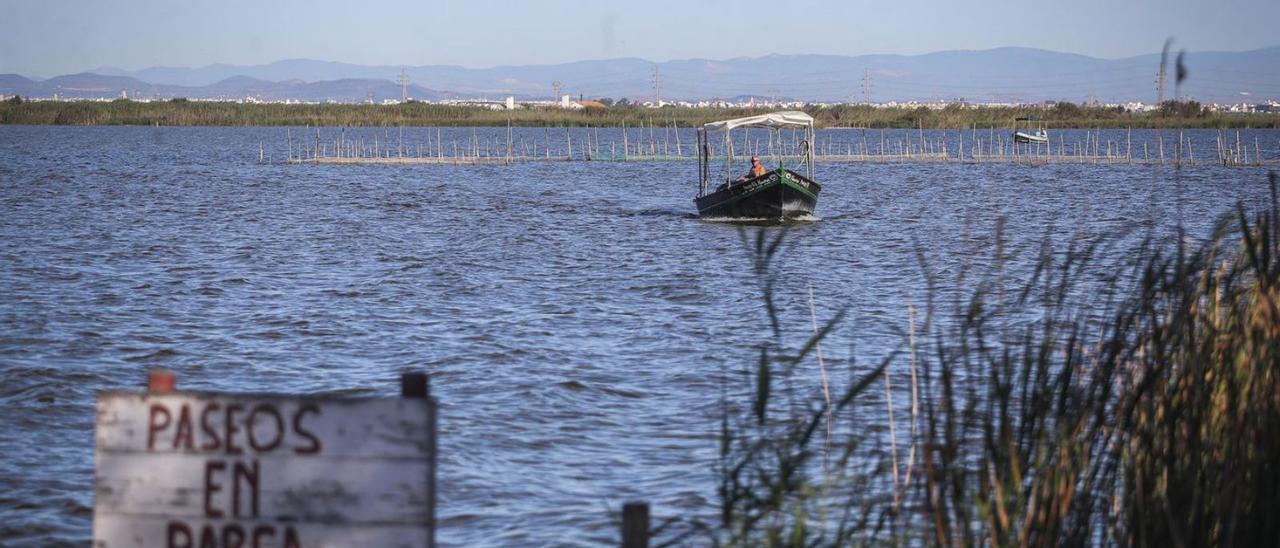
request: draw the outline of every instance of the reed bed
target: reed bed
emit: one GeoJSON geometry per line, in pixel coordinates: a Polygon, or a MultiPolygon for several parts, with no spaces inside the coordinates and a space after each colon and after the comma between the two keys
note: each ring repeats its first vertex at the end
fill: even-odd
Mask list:
{"type": "Polygon", "coordinates": [[[948,545],[1049,546],[1065,545],[1214,546],[1272,545],[1280,535],[1280,406],[1280,230],[1275,173],[1271,173],[1271,207],[1255,213],[1239,207],[1198,244],[1145,238],[1138,245],[1121,238],[1072,239],[1063,250],[1047,238],[1030,274],[1011,275],[1000,225],[989,269],[959,275],[967,293],[943,292],[941,278],[921,259],[930,293],[918,322],[912,306],[904,314],[903,350],[869,367],[850,362],[848,381],[841,383],[829,356],[820,370],[832,378],[831,398],[804,372],[825,337],[840,327],[845,311],[836,313],[802,337],[788,338],[777,295],[777,263],[786,233],[759,231],[749,243],[769,326],[737,388],[723,390],[718,464],[720,520],[710,524],[693,519],[672,542],[740,546],[948,545]],[[911,404],[898,419],[880,407],[895,400],[911,404]],[[909,386],[892,386],[889,373],[911,378],[909,386]],[[748,401],[729,395],[746,392],[748,401]]]}
{"type": "MultiPolygon", "coordinates": [[[[464,126],[569,127],[636,126],[656,120],[659,126],[674,124],[680,127],[696,127],[709,122],[784,109],[764,106],[752,108],[717,108],[667,107],[655,109],[632,106],[573,110],[539,107],[510,110],[493,110],[469,106],[419,103],[387,105],[361,104],[301,104],[212,102],[177,99],[168,101],[0,101],[0,124],[239,126],[341,126],[345,127],[464,126]]],[[[1076,128],[1280,128],[1280,113],[1210,113],[1200,108],[1131,113],[1117,108],[1080,106],[1063,102],[1053,108],[980,106],[955,104],[939,109],[904,106],[843,105],[811,106],[802,109],[814,116],[820,127],[968,129],[1006,125],[1016,117],[1033,117],[1048,120],[1051,129],[1076,128]]]]}

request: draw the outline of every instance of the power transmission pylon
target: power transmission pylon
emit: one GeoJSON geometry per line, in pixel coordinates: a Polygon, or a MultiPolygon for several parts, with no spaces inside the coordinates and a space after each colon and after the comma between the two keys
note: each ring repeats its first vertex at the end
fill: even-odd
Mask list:
{"type": "Polygon", "coordinates": [[[408,79],[406,70],[403,67],[399,76],[399,82],[401,86],[402,90],[402,103],[407,103],[408,98],[407,91],[408,79]]]}
{"type": "Polygon", "coordinates": [[[864,76],[862,80],[862,85],[864,98],[864,102],[871,103],[872,91],[872,80],[868,69],[864,69],[864,76]]]}
{"type": "Polygon", "coordinates": [[[557,101],[560,100],[563,83],[557,80],[552,82],[553,92],[553,99],[557,101]]]}
{"type": "Polygon", "coordinates": [[[654,97],[655,105],[661,106],[661,74],[658,66],[654,65],[652,81],[654,88],[654,97]]]}

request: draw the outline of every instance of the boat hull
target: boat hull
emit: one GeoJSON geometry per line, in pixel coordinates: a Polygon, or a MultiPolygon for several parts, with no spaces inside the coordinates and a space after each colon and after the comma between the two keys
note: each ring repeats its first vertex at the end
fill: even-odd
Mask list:
{"type": "Polygon", "coordinates": [[[1018,143],[1038,144],[1047,143],[1048,139],[1047,136],[1038,134],[1030,134],[1019,132],[1015,132],[1014,137],[1014,141],[1018,143]]]}
{"type": "Polygon", "coordinates": [[[817,183],[789,170],[779,169],[746,181],[732,184],[707,195],[694,199],[701,218],[743,220],[783,220],[812,215],[822,186],[817,183]]]}

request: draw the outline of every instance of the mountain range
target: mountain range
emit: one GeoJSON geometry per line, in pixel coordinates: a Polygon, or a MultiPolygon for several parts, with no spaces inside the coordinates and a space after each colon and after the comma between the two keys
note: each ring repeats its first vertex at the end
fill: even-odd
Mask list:
{"type": "MultiPolygon", "coordinates": [[[[1119,59],[1105,59],[1037,49],[1012,47],[983,50],[956,50],[917,55],[777,55],[719,60],[693,59],[654,62],[633,58],[582,61],[559,64],[471,68],[443,65],[406,66],[353,64],[301,59],[254,65],[216,64],[198,68],[156,67],[133,71],[102,67],[82,73],[38,80],[13,74],[0,74],[0,94],[68,98],[114,98],[125,92],[132,98],[204,98],[357,102],[401,98],[398,77],[403,70],[410,82],[408,95],[421,100],[452,98],[500,98],[510,95],[522,100],[552,98],[554,82],[560,82],[563,95],[653,100],[657,91],[664,100],[756,97],[813,101],[955,101],[985,102],[1096,101],[1115,103],[1155,100],[1159,53],[1119,59]]],[[[1174,80],[1174,55],[1170,55],[1166,96],[1191,97],[1204,102],[1257,102],[1280,97],[1280,46],[1241,52],[1188,52],[1184,58],[1188,78],[1179,86],[1174,80]]]]}

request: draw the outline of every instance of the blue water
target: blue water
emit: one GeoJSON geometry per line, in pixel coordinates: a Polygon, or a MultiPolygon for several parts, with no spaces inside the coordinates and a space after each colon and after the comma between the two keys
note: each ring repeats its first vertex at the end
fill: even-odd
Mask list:
{"type": "MultiPolygon", "coordinates": [[[[700,221],[691,213],[696,171],[692,162],[538,163],[507,166],[285,166],[285,131],[273,128],[94,128],[0,127],[0,432],[0,541],[6,545],[83,545],[91,535],[94,396],[100,390],[139,387],[151,367],[172,368],[184,389],[396,395],[401,371],[427,371],[441,406],[440,541],[447,545],[609,544],[618,536],[609,512],[631,498],[651,501],[656,519],[674,515],[716,515],[713,468],[722,378],[755,360],[754,346],[768,326],[746,246],[756,230],[700,221]],[[260,142],[271,162],[258,163],[260,142]]],[[[809,324],[809,286],[820,321],[846,305],[850,315],[824,346],[828,364],[842,380],[900,347],[908,302],[919,303],[926,292],[917,249],[941,272],[953,274],[991,258],[996,219],[1003,217],[1015,268],[1029,264],[1043,237],[1088,239],[1124,231],[1170,236],[1179,221],[1200,237],[1239,201],[1253,209],[1269,203],[1264,169],[1259,168],[961,164],[819,164],[819,220],[791,228],[778,266],[783,324],[802,333],[809,324]]],[[[1274,144],[1263,153],[1276,155],[1277,131],[1247,133],[1274,144]]],[[[471,129],[442,131],[446,139],[467,139],[471,129]]],[[[516,136],[542,140],[544,130],[517,130],[516,136]]],[[[1194,140],[1207,148],[1217,133],[1200,132],[1194,140]]],[[[408,142],[422,142],[428,131],[406,130],[408,142]]],[[[477,133],[505,141],[505,129],[477,133]]]]}

